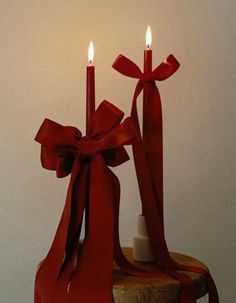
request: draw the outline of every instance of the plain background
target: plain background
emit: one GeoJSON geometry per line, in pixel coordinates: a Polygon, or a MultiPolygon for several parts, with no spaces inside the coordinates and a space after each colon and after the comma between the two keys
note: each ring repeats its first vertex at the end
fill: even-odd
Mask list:
{"type": "MultiPolygon", "coordinates": [[[[235,225],[236,163],[235,157],[236,147],[235,131],[236,123],[235,64],[235,25],[236,0],[177,0],[173,1],[157,0],[102,1],[56,0],[43,1],[23,0],[0,0],[0,99],[1,105],[0,128],[0,252],[0,303],[32,303],[34,276],[37,263],[45,256],[52,241],[63,207],[69,178],[57,179],[54,173],[42,169],[39,160],[40,146],[33,139],[43,119],[47,117],[65,125],[74,125],[84,131],[85,119],[85,70],[87,62],[87,48],[91,38],[95,46],[96,86],[97,103],[106,98],[129,114],[133,92],[136,81],[122,76],[110,67],[121,52],[142,66],[146,27],[150,23],[153,34],[154,67],[172,52],[182,64],[180,70],[168,80],[158,83],[162,98],[164,121],[165,219],[167,241],[171,250],[191,255],[202,260],[209,266],[217,284],[222,303],[234,303],[236,295],[235,225]]],[[[123,245],[131,245],[136,229],[136,218],[140,210],[140,202],[133,163],[130,161],[115,170],[122,183],[121,236],[123,245]]]]}

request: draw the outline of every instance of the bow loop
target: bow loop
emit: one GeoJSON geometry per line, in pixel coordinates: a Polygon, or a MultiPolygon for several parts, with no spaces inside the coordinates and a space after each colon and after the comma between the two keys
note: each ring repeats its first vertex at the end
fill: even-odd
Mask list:
{"type": "Polygon", "coordinates": [[[120,124],[101,139],[101,146],[103,150],[109,150],[116,149],[124,145],[135,143],[137,140],[138,135],[133,123],[132,118],[128,117],[120,124]]]}
{"type": "MultiPolygon", "coordinates": [[[[155,80],[161,81],[166,79],[173,75],[178,69],[180,65],[176,58],[171,54],[151,73],[150,74],[150,79],[155,80]]],[[[149,76],[148,73],[147,76],[149,76]]]]}
{"type": "Polygon", "coordinates": [[[52,170],[56,171],[58,179],[67,176],[71,171],[76,153],[78,149],[77,144],[78,141],[82,136],[81,132],[77,128],[68,126],[63,126],[49,119],[45,119],[40,128],[35,138],[35,140],[41,144],[41,161],[42,165],[45,169],[52,170]]]}
{"type": "Polygon", "coordinates": [[[73,149],[76,145],[78,140],[82,137],[81,133],[77,128],[69,126],[63,126],[49,119],[45,119],[40,128],[35,138],[35,140],[50,149],[54,149],[58,147],[62,147],[70,149],[71,148],[73,149]]]}
{"type": "Polygon", "coordinates": [[[124,116],[124,113],[119,109],[108,101],[104,100],[98,107],[93,115],[92,132],[91,138],[100,138],[117,126],[120,124],[124,116]]]}
{"type": "Polygon", "coordinates": [[[129,77],[134,78],[140,79],[142,77],[142,73],[138,66],[132,61],[125,56],[123,55],[119,55],[113,64],[112,67],[119,72],[124,75],[129,77]]]}

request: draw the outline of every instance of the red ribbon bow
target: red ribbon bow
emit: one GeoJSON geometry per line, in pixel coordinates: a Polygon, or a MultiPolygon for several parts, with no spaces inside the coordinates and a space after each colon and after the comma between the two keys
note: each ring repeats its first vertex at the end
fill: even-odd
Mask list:
{"type": "Polygon", "coordinates": [[[136,78],[141,80],[142,81],[152,81],[156,80],[160,81],[164,80],[168,78],[176,72],[180,65],[179,63],[173,55],[169,55],[167,59],[160,64],[156,69],[150,72],[144,73],[142,73],[138,66],[132,61],[123,55],[119,55],[115,61],[112,66],[115,69],[124,75],[132,78],[136,78]]]}
{"type": "Polygon", "coordinates": [[[156,85],[155,80],[161,81],[167,79],[181,66],[172,54],[154,70],[152,72],[142,73],[138,66],[133,62],[123,55],[119,55],[113,64],[113,68],[122,74],[126,76],[139,79],[134,93],[131,114],[137,130],[141,138],[139,122],[137,111],[137,99],[141,91],[145,89],[148,94],[148,101],[145,105],[146,109],[143,115],[143,121],[145,121],[143,128],[143,138],[137,143],[133,145],[133,154],[141,198],[143,211],[152,249],[155,256],[157,265],[161,267],[163,271],[178,280],[181,286],[181,303],[192,303],[196,301],[193,289],[193,283],[190,277],[185,274],[178,273],[177,269],[204,274],[208,282],[209,298],[209,303],[218,303],[219,299],[214,282],[208,270],[200,267],[177,264],[171,257],[169,253],[164,234],[163,211],[163,141],[162,118],[162,112],[160,95],[156,85]]]}
{"type": "Polygon", "coordinates": [[[112,274],[114,247],[119,260],[123,260],[118,238],[119,183],[117,178],[106,165],[115,166],[129,160],[123,145],[130,144],[137,140],[137,134],[129,117],[122,124],[123,113],[109,102],[103,101],[94,114],[93,119],[93,127],[91,137],[82,137],[81,132],[74,127],[67,127],[47,119],[42,123],[35,140],[41,144],[41,161],[44,168],[56,171],[58,177],[63,177],[71,173],[70,181],[63,213],[52,245],[46,257],[43,261],[36,275],[35,286],[35,303],[55,303],[66,302],[73,303],[77,302],[98,303],[112,303],[112,274]],[[79,245],[82,222],[85,208],[88,210],[86,234],[83,245],[79,245]]]}

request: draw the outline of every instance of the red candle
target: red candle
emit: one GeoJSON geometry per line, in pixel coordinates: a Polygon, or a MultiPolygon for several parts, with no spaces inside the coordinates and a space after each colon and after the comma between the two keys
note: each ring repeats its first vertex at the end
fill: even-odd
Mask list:
{"type": "MultiPolygon", "coordinates": [[[[144,51],[144,71],[145,73],[153,71],[152,70],[152,50],[150,49],[152,40],[151,31],[150,26],[148,26],[146,33],[146,48],[144,51]]],[[[148,94],[149,92],[147,91],[149,90],[144,87],[143,94],[143,129],[144,145],[146,146],[145,138],[147,138],[146,134],[147,134],[148,131],[146,126],[147,124],[146,122],[148,118],[148,114],[147,110],[149,97],[148,94]]]]}
{"type": "MultiPolygon", "coordinates": [[[[154,167],[154,169],[157,174],[156,180],[157,184],[157,193],[160,203],[161,215],[163,212],[163,144],[162,121],[162,115],[161,104],[155,104],[159,109],[156,108],[157,112],[156,121],[154,125],[150,125],[149,121],[150,115],[150,111],[153,111],[152,106],[150,103],[153,97],[150,95],[153,91],[148,87],[144,85],[143,96],[143,141],[144,147],[147,152],[152,148],[151,146],[155,145],[155,149],[157,153],[154,158],[151,159],[152,165],[151,171],[154,167]],[[155,131],[155,137],[151,136],[155,131]]],[[[144,52],[144,72],[147,73],[152,72],[152,50],[150,49],[152,40],[152,38],[150,26],[148,26],[146,33],[146,48],[144,52]]],[[[149,159],[151,157],[149,154],[149,159]]]]}
{"type": "MultiPolygon", "coordinates": [[[[144,73],[147,73],[152,71],[152,50],[150,49],[152,40],[152,38],[150,26],[147,27],[146,36],[146,48],[144,51],[144,73]]],[[[149,131],[147,127],[148,123],[147,124],[148,116],[148,109],[149,95],[149,91],[144,85],[143,94],[143,134],[143,143],[145,148],[147,148],[148,142],[147,144],[147,139],[148,131],[149,131]]]]}
{"type": "Polygon", "coordinates": [[[86,134],[88,137],[91,133],[92,125],[92,117],[95,110],[95,69],[93,65],[94,53],[94,49],[92,41],[91,41],[89,46],[88,53],[88,58],[89,64],[87,67],[86,87],[86,134]]]}

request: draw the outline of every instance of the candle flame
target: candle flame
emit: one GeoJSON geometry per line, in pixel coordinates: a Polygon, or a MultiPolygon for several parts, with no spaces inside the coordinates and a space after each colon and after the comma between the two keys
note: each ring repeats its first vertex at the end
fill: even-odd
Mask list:
{"type": "Polygon", "coordinates": [[[149,49],[151,45],[152,41],[152,35],[150,26],[148,25],[146,32],[146,47],[149,49]]]}
{"type": "Polygon", "coordinates": [[[90,66],[93,62],[94,58],[94,46],[92,41],[91,40],[89,45],[88,52],[88,59],[90,66]]]}

